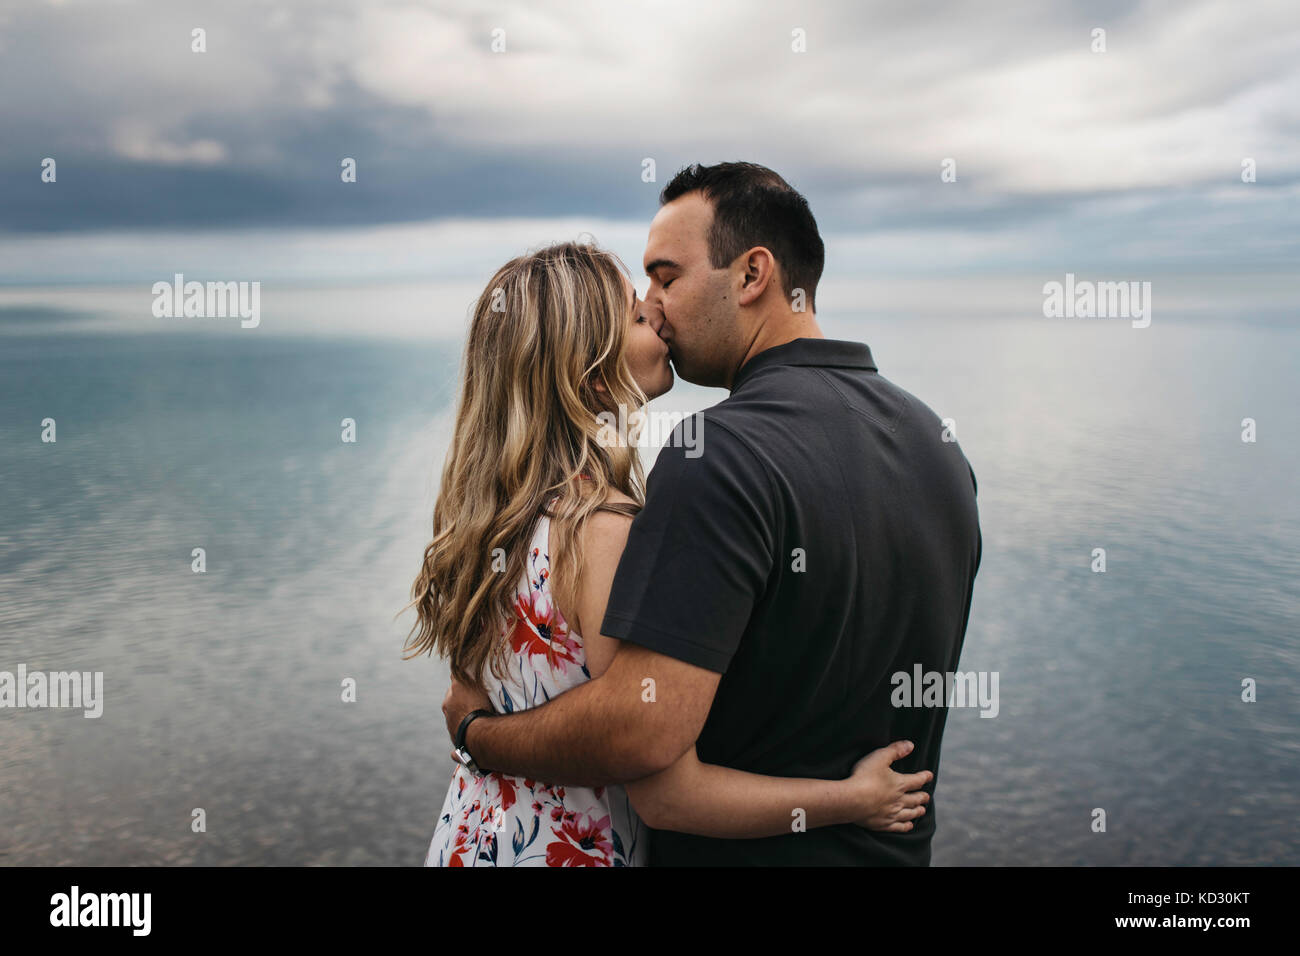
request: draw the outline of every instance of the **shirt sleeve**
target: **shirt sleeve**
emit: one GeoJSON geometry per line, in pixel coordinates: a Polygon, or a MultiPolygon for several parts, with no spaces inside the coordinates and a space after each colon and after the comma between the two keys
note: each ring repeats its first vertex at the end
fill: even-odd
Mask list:
{"type": "Polygon", "coordinates": [[[775,497],[766,467],[738,436],[709,417],[695,423],[700,440],[691,458],[678,439],[679,424],[660,454],[647,480],[646,505],[634,520],[612,585],[601,633],[721,673],[726,672],[754,610],[765,594],[775,564],[775,497]]]}

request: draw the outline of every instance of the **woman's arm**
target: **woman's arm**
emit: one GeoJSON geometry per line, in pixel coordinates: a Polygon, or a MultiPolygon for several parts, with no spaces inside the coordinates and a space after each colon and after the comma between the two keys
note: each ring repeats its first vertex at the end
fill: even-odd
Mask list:
{"type": "Polygon", "coordinates": [[[911,743],[899,741],[869,754],[855,765],[851,776],[843,780],[774,777],[701,763],[693,747],[668,770],[624,785],[638,816],[651,828],[719,838],[751,838],[782,835],[801,829],[849,823],[892,832],[905,832],[913,828],[912,821],[924,814],[929,795],[919,789],[934,776],[927,771],[906,775],[893,772],[889,764],[911,752],[911,743]]]}

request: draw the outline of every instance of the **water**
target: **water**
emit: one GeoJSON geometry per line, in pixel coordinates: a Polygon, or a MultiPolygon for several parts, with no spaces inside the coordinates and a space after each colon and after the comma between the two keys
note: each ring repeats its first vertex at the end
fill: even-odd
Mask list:
{"type": "MultiPolygon", "coordinates": [[[[75,309],[0,303],[0,669],[104,671],[104,717],[88,721],[77,711],[0,710],[0,862],[11,864],[419,864],[451,773],[440,711],[446,668],[427,659],[400,660],[411,613],[398,619],[424,547],[455,394],[459,340],[308,336],[194,327],[136,334],[99,317],[84,295],[75,309]],[[39,441],[43,418],[57,420],[57,444],[39,441]],[[358,443],[340,441],[342,419],[356,419],[358,443]],[[193,548],[206,549],[207,573],[191,572],[193,548]],[[343,679],[356,679],[358,701],[341,701],[343,679]],[[207,832],[191,832],[193,809],[206,811],[207,832]]],[[[935,864],[1299,864],[1300,507],[1296,500],[1299,331],[1292,327],[1158,317],[1145,331],[1102,320],[892,318],[869,314],[823,319],[828,334],[869,342],[883,373],[950,418],[977,474],[985,549],[961,668],[1000,672],[1000,715],[988,720],[972,709],[951,712],[939,777],[935,864]],[[1242,417],[1258,420],[1258,443],[1240,441],[1242,417]],[[1258,702],[1241,702],[1242,679],[1258,682],[1258,702]],[[1095,547],[1107,549],[1107,573],[1090,571],[1095,547]],[[1107,811],[1107,833],[1090,831],[1093,808],[1107,811]]],[[[701,408],[723,394],[684,385],[664,405],[701,408]]]]}

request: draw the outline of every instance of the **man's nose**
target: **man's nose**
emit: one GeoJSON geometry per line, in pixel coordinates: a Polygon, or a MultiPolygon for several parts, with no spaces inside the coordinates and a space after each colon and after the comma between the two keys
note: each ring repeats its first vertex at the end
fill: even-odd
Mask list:
{"type": "Polygon", "coordinates": [[[644,313],[648,322],[656,334],[660,334],[662,328],[665,323],[665,316],[660,303],[654,296],[648,296],[644,304],[644,313]]]}

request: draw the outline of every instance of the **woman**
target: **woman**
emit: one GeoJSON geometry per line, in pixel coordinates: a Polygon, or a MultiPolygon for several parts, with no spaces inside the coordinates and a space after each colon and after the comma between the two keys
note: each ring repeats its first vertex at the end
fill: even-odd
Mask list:
{"type": "MultiPolygon", "coordinates": [[[[427,651],[448,658],[454,679],[484,692],[498,713],[532,707],[601,674],[609,666],[619,642],[599,634],[607,598],[632,517],[645,497],[635,430],[611,443],[602,411],[621,421],[673,385],[667,348],[645,318],[622,262],[592,245],[563,242],[513,260],[497,271],[476,304],[466,347],[463,391],[435,510],[432,539],[412,591],[419,618],[407,643],[408,656],[427,651]]],[[[898,741],[863,758],[844,781],[768,777],[700,763],[693,749],[670,769],[623,787],[569,787],[495,773],[478,776],[457,764],[426,858],[426,865],[644,865],[648,855],[646,817],[656,827],[719,837],[757,837],[789,833],[801,807],[808,826],[853,823],[881,830],[904,831],[925,811],[927,772],[900,776],[888,764],[910,752],[911,744],[898,741]]]]}

